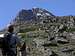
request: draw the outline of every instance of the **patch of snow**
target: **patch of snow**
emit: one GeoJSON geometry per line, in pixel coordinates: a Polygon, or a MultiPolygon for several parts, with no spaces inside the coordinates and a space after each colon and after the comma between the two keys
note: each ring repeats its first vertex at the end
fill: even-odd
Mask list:
{"type": "Polygon", "coordinates": [[[0,38],[3,38],[4,36],[4,34],[0,34],[0,38]]]}
{"type": "Polygon", "coordinates": [[[37,12],[37,16],[40,16],[42,14],[38,13],[37,12]]]}

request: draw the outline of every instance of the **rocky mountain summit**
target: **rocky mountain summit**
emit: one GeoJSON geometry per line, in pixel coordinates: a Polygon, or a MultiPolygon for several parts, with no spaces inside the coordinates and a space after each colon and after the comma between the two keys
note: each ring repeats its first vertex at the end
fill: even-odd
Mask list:
{"type": "Polygon", "coordinates": [[[24,9],[20,11],[13,21],[12,25],[13,23],[15,26],[15,31],[19,32],[22,37],[22,40],[26,42],[27,48],[27,55],[30,56],[75,56],[75,16],[69,15],[71,16],[56,16],[51,13],[48,11],[44,9],[40,8],[33,8],[30,10],[26,10],[24,9]]]}

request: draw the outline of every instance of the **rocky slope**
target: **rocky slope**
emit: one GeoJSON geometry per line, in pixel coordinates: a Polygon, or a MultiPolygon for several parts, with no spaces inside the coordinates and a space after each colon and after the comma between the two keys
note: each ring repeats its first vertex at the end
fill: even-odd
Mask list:
{"type": "Polygon", "coordinates": [[[21,35],[23,40],[26,41],[27,45],[27,55],[30,56],[75,56],[75,16],[70,16],[72,15],[68,16],[56,16],[44,9],[40,8],[33,8],[30,10],[24,10],[26,9],[21,10],[14,20],[13,19],[13,23],[15,26],[15,31],[19,32],[21,35]]]}

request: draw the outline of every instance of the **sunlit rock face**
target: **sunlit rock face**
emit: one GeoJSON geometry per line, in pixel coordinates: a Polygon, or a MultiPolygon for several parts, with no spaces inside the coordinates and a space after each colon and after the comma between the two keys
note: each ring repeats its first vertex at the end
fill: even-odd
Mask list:
{"type": "Polygon", "coordinates": [[[16,24],[23,24],[28,22],[28,23],[33,23],[34,22],[35,23],[36,22],[36,23],[39,23],[40,21],[47,19],[47,18],[56,17],[51,13],[46,10],[41,8],[33,8],[31,10],[25,10],[25,9],[22,9],[18,14],[17,17],[13,21],[14,21],[14,25],[16,23],[16,24]],[[34,21],[36,21],[34,22],[34,21]],[[33,22],[32,22],[33,21],[33,22]]]}

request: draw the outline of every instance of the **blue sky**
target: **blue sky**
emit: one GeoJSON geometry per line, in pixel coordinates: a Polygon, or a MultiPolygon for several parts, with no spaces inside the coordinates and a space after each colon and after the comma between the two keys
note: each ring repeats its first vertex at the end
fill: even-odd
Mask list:
{"type": "Polygon", "coordinates": [[[5,28],[7,24],[10,23],[11,20],[15,18],[15,17],[21,9],[30,9],[34,7],[37,7],[46,9],[52,13],[57,16],[71,15],[75,15],[75,0],[0,0],[0,29],[4,28],[4,26],[5,28]]]}

